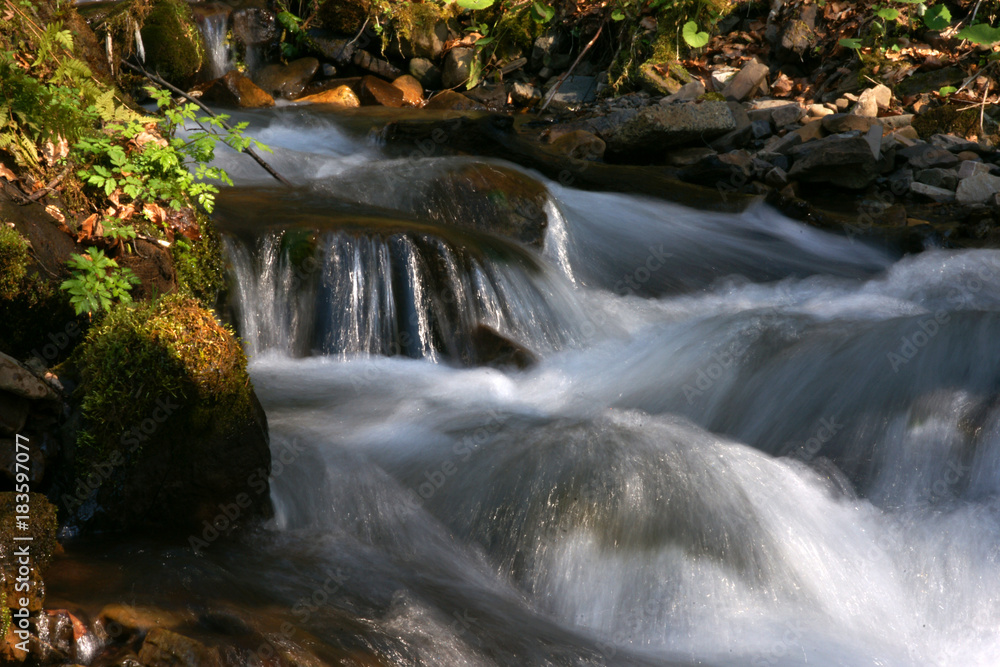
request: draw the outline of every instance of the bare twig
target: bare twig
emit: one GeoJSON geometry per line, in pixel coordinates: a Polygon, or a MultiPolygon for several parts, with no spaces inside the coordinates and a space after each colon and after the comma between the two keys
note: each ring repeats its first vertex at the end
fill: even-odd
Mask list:
{"type": "Polygon", "coordinates": [[[28,196],[27,199],[32,202],[37,202],[41,197],[55,189],[59,184],[68,174],[71,167],[67,167],[44,187],[28,196]]]}
{"type": "Polygon", "coordinates": [[[562,74],[556,83],[547,95],[545,100],[539,112],[544,112],[547,107],[550,103],[566,78],[572,73],[583,57],[596,42],[600,35],[606,22],[606,19],[600,26],[595,34],[580,53],[567,71],[562,74]]]}
{"type": "MultiPolygon", "coordinates": [[[[219,116],[198,99],[193,97],[159,77],[121,58],[121,63],[144,76],[154,83],[168,89],[176,94],[193,103],[215,119],[219,116]]],[[[248,146],[242,150],[264,168],[271,176],[284,185],[291,186],[292,184],[275,170],[252,148],[248,146]]],[[[232,132],[233,128],[227,123],[220,120],[221,126],[232,132]]]]}

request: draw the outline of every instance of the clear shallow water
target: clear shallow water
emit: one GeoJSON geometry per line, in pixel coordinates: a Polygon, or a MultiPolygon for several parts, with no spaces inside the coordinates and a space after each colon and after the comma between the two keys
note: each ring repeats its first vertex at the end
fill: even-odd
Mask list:
{"type": "Polygon", "coordinates": [[[550,225],[545,249],[511,251],[508,242],[483,236],[462,239],[428,230],[407,198],[415,179],[433,179],[452,159],[381,161],[376,147],[338,130],[332,120],[287,109],[255,119],[289,176],[313,194],[397,212],[394,230],[358,225],[316,229],[316,204],[288,208],[281,219],[229,238],[239,330],[252,356],[251,374],[270,421],[276,520],[244,545],[221,545],[208,557],[216,577],[237,582],[328,645],[343,642],[345,615],[357,640],[392,665],[565,665],[670,664],[747,665],[995,665],[1000,654],[1000,345],[1000,252],[932,251],[902,259],[798,225],[763,207],[728,216],[625,195],[579,192],[548,183],[550,225]],[[540,361],[526,371],[462,367],[450,352],[481,322],[532,350],[540,361]],[[335,592],[304,619],[294,616],[295,602],[319,589],[330,572],[340,572],[335,592]],[[313,229],[303,252],[281,229],[313,229]]]}

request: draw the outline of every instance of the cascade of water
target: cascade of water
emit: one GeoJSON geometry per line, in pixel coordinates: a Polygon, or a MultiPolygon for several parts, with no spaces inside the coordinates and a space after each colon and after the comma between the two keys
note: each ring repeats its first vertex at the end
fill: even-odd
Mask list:
{"type": "Polygon", "coordinates": [[[581,311],[561,277],[542,271],[518,258],[501,259],[486,253],[480,254],[424,234],[397,233],[388,236],[333,232],[321,236],[304,257],[285,233],[277,232],[262,235],[252,247],[231,238],[226,241],[234,274],[236,319],[249,354],[254,355],[269,351],[292,355],[313,354],[340,356],[357,354],[400,355],[434,360],[443,355],[455,360],[469,360],[475,357],[473,334],[481,324],[534,350],[551,350],[570,345],[580,337],[581,311]],[[300,254],[297,264],[289,254],[294,251],[300,254]]]}
{"type": "Polygon", "coordinates": [[[203,37],[206,51],[206,61],[211,79],[223,76],[233,68],[232,57],[227,39],[229,19],[229,13],[225,11],[202,11],[196,15],[198,27],[203,37]]]}

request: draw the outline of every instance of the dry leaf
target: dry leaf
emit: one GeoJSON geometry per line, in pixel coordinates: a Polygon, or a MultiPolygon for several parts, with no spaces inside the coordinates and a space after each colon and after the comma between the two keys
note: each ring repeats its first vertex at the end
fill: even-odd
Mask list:
{"type": "Polygon", "coordinates": [[[143,211],[147,218],[154,223],[159,224],[163,224],[166,219],[166,213],[164,209],[156,204],[148,203],[143,206],[143,211]]]}
{"type": "Polygon", "coordinates": [[[77,240],[78,242],[88,238],[94,235],[94,227],[98,220],[98,215],[95,213],[89,216],[80,223],[80,232],[77,236],[77,240]]]}
{"type": "Polygon", "coordinates": [[[69,151],[68,141],[63,137],[59,137],[57,142],[47,141],[44,145],[42,151],[42,156],[46,163],[50,166],[54,165],[60,160],[68,155],[69,151]]]}
{"type": "Polygon", "coordinates": [[[57,206],[50,204],[45,207],[45,211],[51,216],[61,223],[65,223],[66,219],[65,215],[63,214],[57,206]]]}
{"type": "Polygon", "coordinates": [[[7,181],[16,181],[17,179],[16,175],[4,165],[0,163],[0,176],[4,177],[7,181]]]}

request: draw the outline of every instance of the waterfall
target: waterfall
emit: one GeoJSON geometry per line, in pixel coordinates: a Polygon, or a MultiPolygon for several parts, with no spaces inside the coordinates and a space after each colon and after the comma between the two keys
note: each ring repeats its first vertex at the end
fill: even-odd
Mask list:
{"type": "Polygon", "coordinates": [[[197,25],[203,37],[206,50],[206,62],[209,78],[213,79],[223,76],[233,68],[232,56],[227,39],[230,12],[227,7],[213,3],[202,7],[196,14],[197,25]]]}
{"type": "Polygon", "coordinates": [[[272,352],[295,356],[399,355],[430,360],[442,358],[468,362],[476,356],[475,332],[483,326],[534,351],[555,350],[571,345],[581,337],[581,311],[563,278],[538,266],[511,246],[500,253],[494,248],[479,252],[424,233],[362,234],[340,231],[314,235],[291,231],[267,233],[250,242],[228,237],[226,244],[233,272],[234,308],[240,334],[250,355],[272,352]]]}

